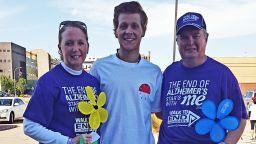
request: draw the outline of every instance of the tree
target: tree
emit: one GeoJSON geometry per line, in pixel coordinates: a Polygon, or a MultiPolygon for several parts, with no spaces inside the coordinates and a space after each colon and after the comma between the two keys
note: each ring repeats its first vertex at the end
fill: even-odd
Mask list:
{"type": "Polygon", "coordinates": [[[26,79],[22,78],[20,78],[16,84],[16,86],[17,90],[21,93],[19,94],[24,94],[25,89],[26,91],[26,86],[27,84],[26,79]]]}
{"type": "Polygon", "coordinates": [[[7,92],[13,91],[13,80],[6,76],[2,75],[0,77],[1,90],[7,92]]]}

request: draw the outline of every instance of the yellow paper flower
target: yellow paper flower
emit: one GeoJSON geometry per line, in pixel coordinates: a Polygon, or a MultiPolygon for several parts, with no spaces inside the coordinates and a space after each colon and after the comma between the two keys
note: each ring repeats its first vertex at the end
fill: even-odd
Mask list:
{"type": "Polygon", "coordinates": [[[85,88],[87,96],[89,100],[89,102],[82,101],[78,103],[78,108],[81,113],[85,115],[90,115],[89,118],[89,126],[93,129],[98,129],[100,125],[100,123],[103,123],[107,121],[108,117],[108,113],[106,109],[102,108],[102,107],[106,102],[106,96],[104,92],[102,92],[99,94],[97,102],[96,101],[96,100],[93,89],[89,86],[88,86],[85,88]]]}

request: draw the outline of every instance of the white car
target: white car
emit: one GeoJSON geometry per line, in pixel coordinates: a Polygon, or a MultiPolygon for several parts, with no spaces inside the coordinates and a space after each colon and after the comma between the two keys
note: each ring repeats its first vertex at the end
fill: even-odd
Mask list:
{"type": "Polygon", "coordinates": [[[15,121],[13,120],[23,119],[23,114],[25,111],[27,104],[25,104],[23,100],[17,97],[0,97],[0,121],[7,121],[12,124],[15,121]]]}

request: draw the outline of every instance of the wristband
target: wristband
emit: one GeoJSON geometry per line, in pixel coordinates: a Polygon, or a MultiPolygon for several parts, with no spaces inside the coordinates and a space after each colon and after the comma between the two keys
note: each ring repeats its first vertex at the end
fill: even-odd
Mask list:
{"type": "Polygon", "coordinates": [[[80,135],[80,144],[84,144],[84,140],[83,135],[80,135]]]}
{"type": "Polygon", "coordinates": [[[72,142],[72,138],[68,138],[67,144],[74,144],[72,142]]]}

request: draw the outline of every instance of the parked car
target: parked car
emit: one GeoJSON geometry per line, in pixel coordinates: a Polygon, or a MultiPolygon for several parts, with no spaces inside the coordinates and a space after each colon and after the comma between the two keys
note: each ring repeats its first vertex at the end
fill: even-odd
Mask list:
{"type": "Polygon", "coordinates": [[[25,104],[23,100],[17,97],[0,97],[0,121],[6,121],[10,123],[11,125],[15,120],[22,119],[23,119],[23,114],[25,111],[27,104],[25,104]]]}
{"type": "Polygon", "coordinates": [[[3,91],[0,91],[0,97],[7,97],[8,95],[9,94],[3,91]]]}

